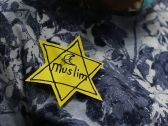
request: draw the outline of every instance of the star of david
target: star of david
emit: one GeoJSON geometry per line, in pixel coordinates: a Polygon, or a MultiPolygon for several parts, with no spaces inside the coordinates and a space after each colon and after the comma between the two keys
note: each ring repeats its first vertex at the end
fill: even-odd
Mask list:
{"type": "Polygon", "coordinates": [[[75,92],[78,92],[96,99],[101,100],[103,100],[102,99],[92,80],[94,76],[102,66],[103,64],[100,62],[86,56],[85,55],[82,43],[80,36],[78,36],[73,42],[69,44],[67,48],[63,46],[55,44],[40,40],[40,44],[43,54],[45,62],[45,64],[43,65],[38,69],[30,76],[25,80],[28,82],[34,82],[43,84],[47,84],[51,85],[59,105],[61,107],[72,97],[75,92]]]}

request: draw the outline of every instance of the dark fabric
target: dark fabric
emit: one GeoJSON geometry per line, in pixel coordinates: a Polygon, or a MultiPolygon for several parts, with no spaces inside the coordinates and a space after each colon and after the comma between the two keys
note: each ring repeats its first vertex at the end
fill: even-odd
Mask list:
{"type": "Polygon", "coordinates": [[[110,13],[112,12],[97,11],[81,7],[71,1],[71,6],[66,7],[61,5],[58,1],[47,1],[51,4],[46,4],[42,2],[39,3],[33,0],[0,0],[0,126],[90,126],[143,126],[147,125],[152,126],[166,126],[168,123],[168,11],[168,4],[167,0],[158,0],[151,8],[147,9],[136,15],[132,16],[120,16],[110,13]],[[77,93],[63,108],[58,107],[52,88],[46,85],[34,83],[26,83],[24,80],[42,65],[44,61],[41,49],[39,45],[39,40],[45,40],[49,42],[64,45],[68,44],[75,39],[77,35],[81,35],[86,55],[93,58],[104,62],[104,66],[96,75],[93,80],[103,99],[103,103],[77,93]]]}

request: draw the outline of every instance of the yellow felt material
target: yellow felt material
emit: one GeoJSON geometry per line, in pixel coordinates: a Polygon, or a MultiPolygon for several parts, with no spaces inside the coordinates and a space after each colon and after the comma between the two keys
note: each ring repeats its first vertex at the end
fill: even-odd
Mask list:
{"type": "Polygon", "coordinates": [[[45,62],[45,64],[43,65],[36,71],[30,76],[25,80],[28,82],[33,82],[47,84],[51,85],[55,94],[57,100],[60,107],[61,107],[72,97],[75,92],[79,92],[83,94],[99,100],[103,100],[102,99],[94,84],[92,80],[93,77],[103,65],[104,64],[100,62],[85,56],[85,55],[82,43],[80,36],[78,36],[68,47],[64,47],[59,45],[50,43],[45,41],[40,41],[41,48],[44,56],[45,62]]]}

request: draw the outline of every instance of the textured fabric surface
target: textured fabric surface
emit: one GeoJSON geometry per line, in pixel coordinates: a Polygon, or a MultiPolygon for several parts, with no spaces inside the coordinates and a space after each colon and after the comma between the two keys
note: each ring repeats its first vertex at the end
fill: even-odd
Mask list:
{"type": "Polygon", "coordinates": [[[131,16],[120,16],[114,15],[109,12],[100,12],[75,6],[76,0],[69,2],[70,8],[62,6],[55,1],[48,0],[48,5],[43,0],[40,4],[35,0],[0,0],[0,126],[90,126],[166,126],[168,123],[168,4],[167,0],[159,0],[154,4],[152,8],[147,9],[137,15],[131,16]],[[51,87],[47,85],[33,83],[27,83],[23,81],[44,63],[42,52],[39,43],[39,39],[65,46],[69,44],[77,35],[81,35],[86,55],[90,57],[104,62],[104,67],[96,75],[93,80],[103,99],[103,103],[77,93],[63,108],[59,107],[51,87]]]}

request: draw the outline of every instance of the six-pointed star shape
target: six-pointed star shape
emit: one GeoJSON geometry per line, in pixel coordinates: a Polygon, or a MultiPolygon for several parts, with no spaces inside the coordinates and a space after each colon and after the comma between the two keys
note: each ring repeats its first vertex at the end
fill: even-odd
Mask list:
{"type": "Polygon", "coordinates": [[[42,83],[51,85],[55,94],[57,100],[60,107],[61,107],[66,103],[68,99],[70,99],[75,92],[79,92],[86,95],[99,100],[102,100],[100,95],[92,81],[93,76],[95,75],[102,66],[103,64],[100,62],[85,56],[85,55],[80,36],[78,36],[72,43],[71,42],[67,48],[66,48],[62,46],[44,41],[40,41],[40,45],[44,56],[45,64],[43,65],[36,71],[30,76],[26,79],[26,81],[31,82],[42,83]]]}

